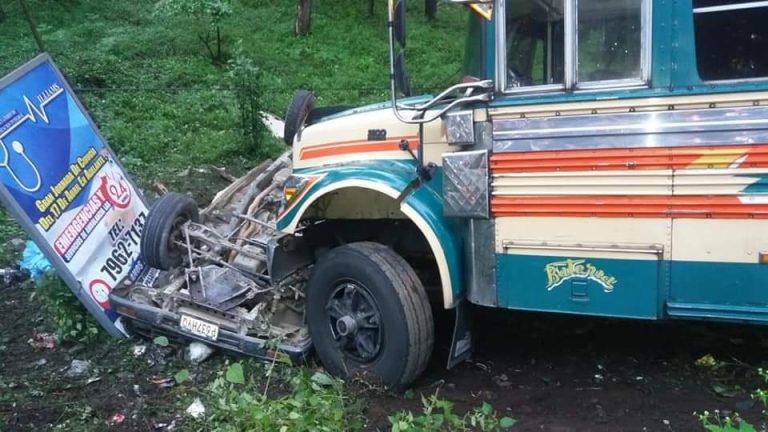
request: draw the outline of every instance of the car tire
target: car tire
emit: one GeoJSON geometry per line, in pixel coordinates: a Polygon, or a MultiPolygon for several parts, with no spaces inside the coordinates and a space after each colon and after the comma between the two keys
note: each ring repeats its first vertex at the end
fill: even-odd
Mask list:
{"type": "Polygon", "coordinates": [[[358,242],[337,247],[321,257],[314,267],[307,289],[306,315],[310,334],[317,354],[323,365],[331,374],[342,377],[359,376],[379,382],[389,388],[401,389],[407,386],[423,372],[430,358],[434,343],[434,327],[432,313],[426,293],[415,272],[404,259],[384,245],[370,242],[358,242]]]}
{"type": "Polygon", "coordinates": [[[286,113],[283,138],[285,142],[289,147],[293,145],[294,138],[309,116],[314,107],[315,97],[313,93],[307,90],[300,89],[296,91],[286,113]]]}
{"type": "Polygon", "coordinates": [[[149,212],[143,229],[140,246],[141,255],[145,263],[151,267],[163,270],[169,270],[182,264],[185,251],[173,245],[172,239],[174,234],[178,232],[181,225],[187,221],[199,222],[198,206],[192,198],[183,194],[171,192],[162,196],[154,203],[149,212]]]}

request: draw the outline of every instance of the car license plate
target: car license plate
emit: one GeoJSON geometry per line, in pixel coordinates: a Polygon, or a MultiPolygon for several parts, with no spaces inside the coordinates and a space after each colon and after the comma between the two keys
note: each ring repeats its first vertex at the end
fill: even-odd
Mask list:
{"type": "Polygon", "coordinates": [[[181,315],[180,325],[181,329],[193,334],[203,337],[210,340],[216,340],[218,336],[219,328],[218,326],[186,315],[181,315]]]}

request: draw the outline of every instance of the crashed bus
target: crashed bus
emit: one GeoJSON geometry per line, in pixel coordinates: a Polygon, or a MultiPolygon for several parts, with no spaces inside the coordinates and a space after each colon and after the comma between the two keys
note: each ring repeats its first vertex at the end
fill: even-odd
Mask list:
{"type": "Polygon", "coordinates": [[[388,5],[392,100],[358,108],[315,107],[312,93],[299,90],[287,111],[284,139],[292,150],[275,161],[260,166],[221,193],[203,210],[185,195],[169,193],[157,200],[141,223],[141,258],[158,272],[116,287],[109,294],[110,305],[136,331],[174,333],[253,356],[304,358],[312,347],[325,367],[338,376],[368,375],[392,387],[408,386],[425,369],[434,345],[433,307],[455,310],[456,321],[448,365],[456,364],[470,353],[472,344],[468,304],[518,310],[643,319],[698,319],[761,323],[768,321],[768,184],[768,39],[766,2],[710,0],[659,1],[645,0],[451,0],[471,8],[465,79],[436,96],[412,96],[405,66],[406,38],[404,0],[388,5]]]}

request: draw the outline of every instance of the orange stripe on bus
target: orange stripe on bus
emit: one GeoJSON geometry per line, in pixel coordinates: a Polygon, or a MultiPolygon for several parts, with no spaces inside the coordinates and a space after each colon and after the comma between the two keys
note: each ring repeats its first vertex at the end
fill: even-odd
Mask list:
{"type": "Polygon", "coordinates": [[[591,217],[643,217],[674,218],[768,218],[768,203],[762,204],[742,203],[737,196],[498,196],[491,199],[491,211],[495,217],[530,216],[568,216],[591,217]]]}
{"type": "Polygon", "coordinates": [[[733,145],[682,147],[601,149],[497,153],[491,156],[490,167],[493,174],[539,172],[610,170],[633,170],[694,169],[729,168],[749,168],[768,167],[768,143],[755,145],[733,145]]]}
{"type": "Polygon", "coordinates": [[[418,137],[414,136],[402,136],[400,137],[392,137],[382,141],[373,141],[361,140],[337,142],[304,148],[300,152],[300,159],[304,160],[324,157],[337,156],[358,153],[365,153],[389,151],[395,151],[400,150],[400,141],[404,139],[409,141],[409,149],[416,150],[418,143],[418,137]]]}

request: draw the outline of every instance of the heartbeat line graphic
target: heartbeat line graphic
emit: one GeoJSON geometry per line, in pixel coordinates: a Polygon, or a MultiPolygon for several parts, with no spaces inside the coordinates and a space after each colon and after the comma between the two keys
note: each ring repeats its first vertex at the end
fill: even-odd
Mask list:
{"type": "Polygon", "coordinates": [[[45,106],[55,99],[64,92],[64,88],[57,85],[57,89],[54,91],[46,95],[45,99],[41,101],[39,107],[37,106],[25,95],[23,99],[27,109],[27,114],[19,118],[15,124],[0,134],[0,140],[6,136],[21,125],[27,120],[37,123],[38,118],[47,124],[50,124],[48,114],[45,109],[45,106]]]}

